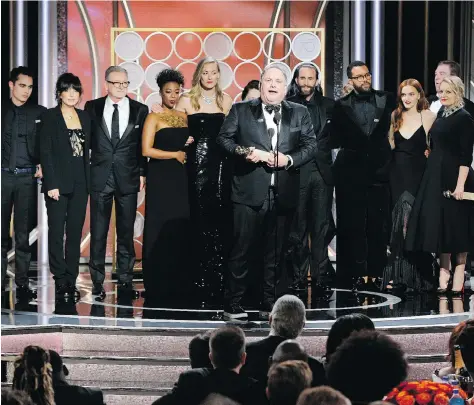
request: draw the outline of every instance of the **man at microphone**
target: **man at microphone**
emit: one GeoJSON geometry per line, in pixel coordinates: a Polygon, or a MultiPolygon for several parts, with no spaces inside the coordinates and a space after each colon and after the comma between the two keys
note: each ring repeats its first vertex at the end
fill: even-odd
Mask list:
{"type": "Polygon", "coordinates": [[[261,78],[261,97],[252,101],[234,104],[223,124],[217,140],[227,153],[234,156],[232,185],[233,221],[233,238],[228,264],[228,272],[225,293],[224,317],[228,320],[246,320],[247,314],[241,306],[241,300],[247,289],[253,260],[263,263],[261,312],[265,314],[270,312],[275,301],[275,291],[283,244],[287,236],[292,217],[298,202],[299,188],[299,167],[310,160],[316,147],[316,140],[309,112],[304,106],[284,101],[288,80],[284,72],[278,67],[274,65],[264,68],[261,78]]]}

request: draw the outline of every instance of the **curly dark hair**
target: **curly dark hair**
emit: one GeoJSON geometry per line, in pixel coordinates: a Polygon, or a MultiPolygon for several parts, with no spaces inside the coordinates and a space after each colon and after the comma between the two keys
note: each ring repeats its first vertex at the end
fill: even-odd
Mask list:
{"type": "Polygon", "coordinates": [[[244,101],[249,91],[252,89],[260,90],[260,81],[258,80],[250,80],[244,88],[241,95],[241,99],[244,101]]]}
{"type": "Polygon", "coordinates": [[[326,350],[325,357],[327,362],[329,362],[331,356],[343,342],[346,339],[355,331],[368,330],[375,330],[375,326],[370,318],[363,314],[357,313],[349,314],[340,317],[335,321],[330,330],[328,336],[326,343],[326,350]]]}
{"type": "Polygon", "coordinates": [[[179,84],[181,86],[185,85],[184,84],[184,78],[183,74],[179,71],[174,69],[164,69],[157,75],[156,80],[157,84],[161,90],[165,84],[170,82],[174,82],[179,84]]]}
{"type": "Polygon", "coordinates": [[[329,385],[349,398],[352,402],[367,403],[381,399],[389,392],[406,378],[408,366],[401,346],[388,336],[377,331],[364,330],[353,334],[345,340],[332,356],[327,367],[326,373],[329,385]]]}

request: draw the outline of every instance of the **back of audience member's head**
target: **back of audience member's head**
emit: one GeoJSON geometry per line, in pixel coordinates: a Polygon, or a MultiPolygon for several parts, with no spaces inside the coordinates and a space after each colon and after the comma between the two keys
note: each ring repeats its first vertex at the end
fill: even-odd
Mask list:
{"type": "Polygon", "coordinates": [[[297,360],[289,360],[272,366],[269,371],[268,376],[267,391],[267,395],[270,405],[295,405],[301,392],[305,389],[311,386],[312,378],[312,373],[307,363],[297,360]]]}
{"type": "Polygon", "coordinates": [[[23,391],[15,390],[1,389],[1,401],[2,405],[34,405],[34,403],[27,393],[23,391]]]}
{"type": "Polygon", "coordinates": [[[233,326],[226,326],[215,330],[211,333],[210,340],[210,358],[211,362],[215,368],[232,369],[240,368],[245,362],[246,357],[245,348],[245,335],[241,328],[233,326]]]}
{"type": "Polygon", "coordinates": [[[49,352],[38,346],[28,346],[24,348],[23,352],[15,362],[15,368],[13,377],[12,388],[26,392],[30,396],[34,403],[45,405],[55,405],[54,392],[52,384],[52,367],[50,363],[50,359],[49,352]]]}
{"type": "Polygon", "coordinates": [[[460,347],[462,356],[466,367],[470,374],[474,377],[474,319],[470,319],[466,321],[465,327],[459,336],[456,342],[460,347]]]}
{"type": "Polygon", "coordinates": [[[374,331],[364,330],[366,331],[355,332],[343,342],[331,357],[326,372],[329,385],[340,391],[353,402],[367,403],[381,399],[406,378],[408,365],[400,345],[387,335],[374,331]]]}
{"type": "Polygon", "coordinates": [[[296,405],[351,405],[350,400],[338,391],[328,386],[319,386],[321,387],[309,388],[304,390],[299,397],[296,405]]]}
{"type": "Polygon", "coordinates": [[[326,344],[326,361],[329,362],[331,356],[341,344],[346,339],[355,331],[368,330],[375,330],[375,327],[371,319],[365,315],[358,313],[354,313],[352,314],[345,315],[336,319],[329,332],[326,344]]]}
{"type": "Polygon", "coordinates": [[[211,393],[199,404],[202,405],[240,405],[239,403],[235,401],[230,398],[218,393],[211,393]]]}
{"type": "Polygon", "coordinates": [[[53,350],[49,350],[50,362],[50,363],[52,367],[53,379],[58,378],[64,378],[69,375],[69,372],[67,368],[63,363],[62,357],[55,351],[53,350]]]}
{"type": "Polygon", "coordinates": [[[466,321],[461,321],[460,323],[455,326],[451,333],[448,343],[448,354],[447,359],[451,364],[454,368],[455,362],[455,353],[454,346],[458,344],[457,341],[466,326],[466,321]]]}
{"type": "Polygon", "coordinates": [[[275,350],[273,355],[271,359],[271,363],[274,364],[282,363],[282,362],[290,360],[299,360],[308,363],[308,355],[305,349],[302,344],[295,340],[289,339],[280,343],[275,350]]]}
{"type": "Polygon", "coordinates": [[[209,344],[211,332],[210,330],[200,334],[193,337],[189,344],[188,349],[191,364],[191,368],[212,368],[212,364],[209,357],[210,349],[209,344]]]}
{"type": "Polygon", "coordinates": [[[297,296],[287,294],[281,297],[275,302],[270,315],[270,320],[271,334],[288,339],[295,339],[300,335],[304,327],[306,319],[305,314],[305,307],[302,301],[297,296]]]}

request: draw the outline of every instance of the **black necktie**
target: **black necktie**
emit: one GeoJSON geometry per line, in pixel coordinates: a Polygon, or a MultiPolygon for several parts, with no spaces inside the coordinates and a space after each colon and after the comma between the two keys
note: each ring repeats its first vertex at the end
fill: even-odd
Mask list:
{"type": "Polygon", "coordinates": [[[265,105],[265,109],[270,115],[273,112],[278,113],[280,110],[280,105],[265,105]]]}
{"type": "Polygon", "coordinates": [[[119,118],[118,104],[113,104],[114,110],[112,117],[111,130],[111,138],[112,144],[114,148],[116,147],[120,139],[119,118]]]}

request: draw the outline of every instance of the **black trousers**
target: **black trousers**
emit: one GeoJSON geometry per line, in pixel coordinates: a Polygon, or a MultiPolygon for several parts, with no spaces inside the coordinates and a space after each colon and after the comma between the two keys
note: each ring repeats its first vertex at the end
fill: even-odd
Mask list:
{"type": "Polygon", "coordinates": [[[311,271],[312,282],[330,285],[334,282],[335,273],[328,256],[328,246],[335,234],[335,228],[332,214],[333,186],[326,185],[319,171],[314,166],[302,167],[299,202],[289,239],[290,243],[291,258],[289,262],[292,285],[305,285],[309,267],[311,271]],[[311,237],[311,243],[308,242],[311,237]]]}
{"type": "Polygon", "coordinates": [[[1,171],[1,253],[2,287],[6,278],[8,262],[7,254],[11,245],[10,226],[10,222],[13,210],[13,219],[15,242],[15,279],[16,285],[21,286],[28,284],[28,278],[27,274],[30,266],[31,254],[31,249],[29,243],[29,234],[33,228],[32,219],[34,217],[35,203],[37,196],[37,182],[33,174],[15,174],[1,171]]]}
{"type": "Polygon", "coordinates": [[[48,243],[50,271],[52,272],[56,285],[64,285],[68,283],[75,285],[79,271],[80,249],[83,225],[85,220],[88,196],[85,177],[83,181],[75,183],[73,192],[66,194],[60,194],[59,200],[55,200],[45,195],[46,205],[48,217],[48,243]],[[64,235],[67,237],[64,243],[64,235]]]}
{"type": "Polygon", "coordinates": [[[124,283],[130,283],[133,278],[133,270],[136,258],[133,239],[137,205],[137,193],[125,194],[121,194],[117,188],[113,172],[111,172],[109,176],[104,189],[100,192],[92,192],[90,206],[91,229],[90,258],[89,265],[92,281],[96,284],[103,284],[105,277],[105,267],[106,245],[112,211],[113,201],[115,200],[117,242],[116,258],[117,274],[119,282],[124,283]]]}
{"type": "Polygon", "coordinates": [[[337,267],[336,272],[339,283],[344,285],[350,283],[353,278],[362,276],[381,277],[387,261],[387,246],[389,242],[390,228],[390,197],[388,186],[383,184],[364,187],[349,185],[336,184],[337,238],[337,267]]]}
{"type": "Polygon", "coordinates": [[[262,261],[258,259],[263,257],[263,304],[271,304],[275,303],[275,282],[280,276],[279,268],[281,261],[283,243],[287,238],[292,217],[291,213],[277,208],[275,202],[273,190],[270,189],[266,199],[261,207],[254,207],[233,203],[233,238],[231,250],[228,262],[228,271],[225,295],[226,303],[230,305],[239,304],[249,285],[249,272],[257,268],[254,263],[262,261]]]}

